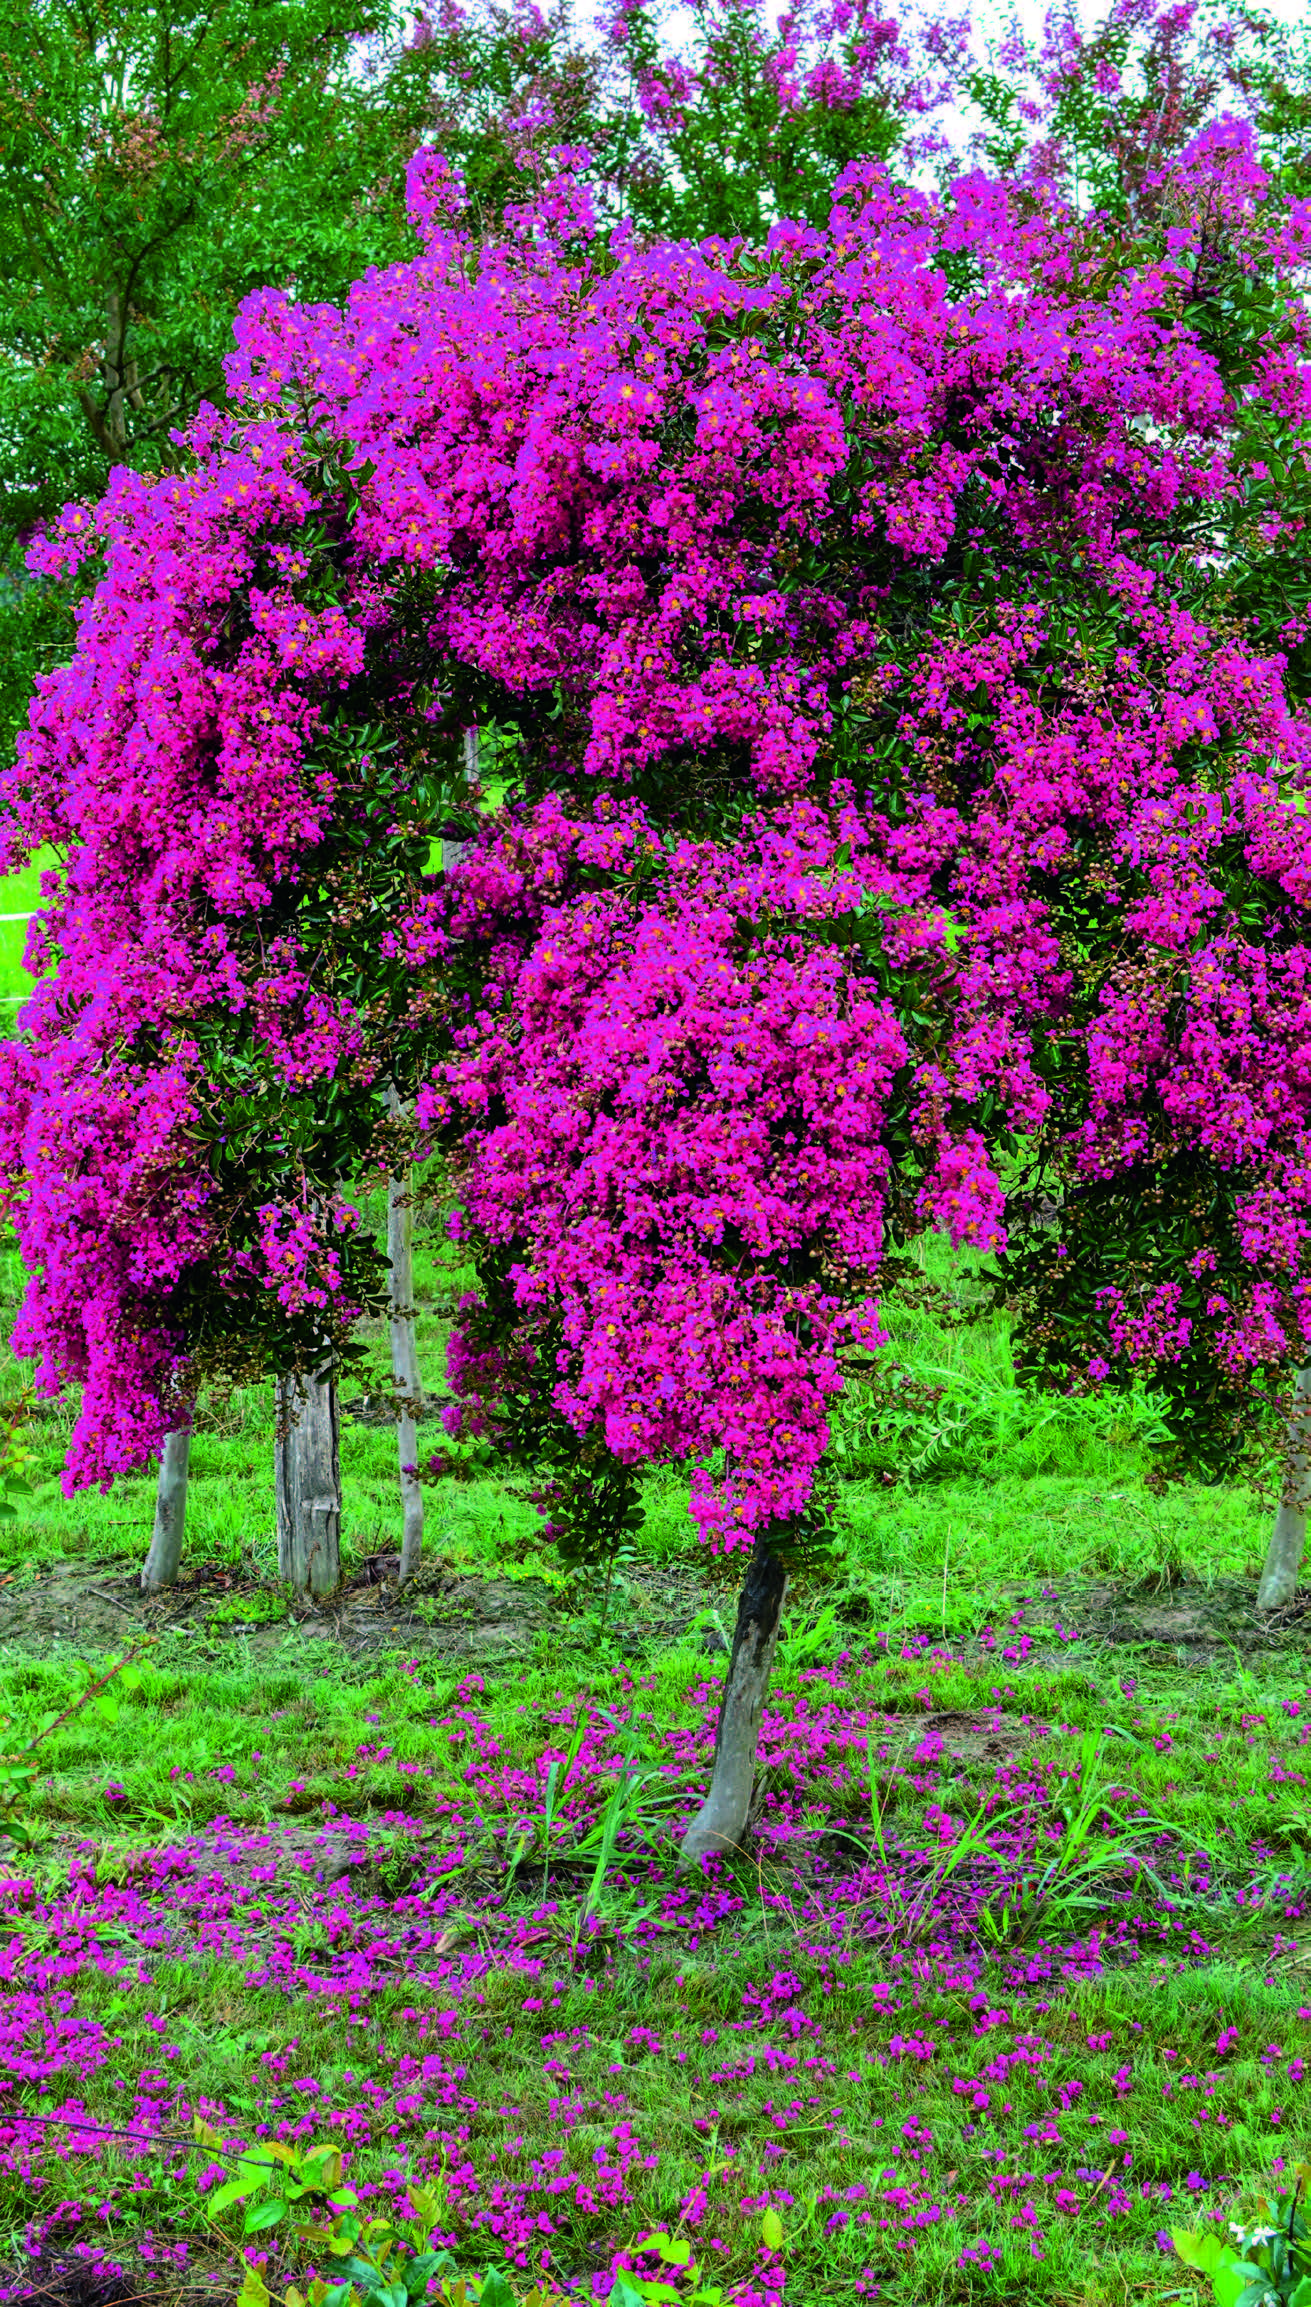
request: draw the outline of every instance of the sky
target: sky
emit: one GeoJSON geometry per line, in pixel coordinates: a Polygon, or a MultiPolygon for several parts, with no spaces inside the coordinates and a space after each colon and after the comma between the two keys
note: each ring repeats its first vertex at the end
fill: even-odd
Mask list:
{"type": "MultiPolygon", "coordinates": [[[[1044,23],[1054,0],[943,0],[946,14],[971,14],[976,28],[974,44],[976,55],[985,55],[991,38],[999,37],[1004,22],[1015,16],[1030,43],[1039,46],[1044,23]]],[[[1311,27],[1311,0],[1252,0],[1252,4],[1277,22],[1290,28],[1311,27]]],[[[952,110],[943,115],[941,123],[952,142],[963,150],[973,123],[962,112],[952,110]]],[[[692,45],[692,21],[676,4],[669,9],[664,22],[676,38],[692,45]]],[[[1091,6],[1088,0],[1079,0],[1078,13],[1084,25],[1091,28],[1106,15],[1106,0],[1091,6]]],[[[765,0],[766,18],[773,27],[793,0],[765,0]]],[[[887,13],[909,15],[914,12],[914,0],[887,0],[887,13]]],[[[588,0],[575,0],[575,17],[580,26],[588,11],[588,0]]]]}
{"type": "MultiPolygon", "coordinates": [[[[1005,0],[1005,5],[997,5],[995,0],[959,0],[960,6],[969,6],[976,28],[976,50],[985,52],[990,38],[999,36],[1004,19],[1017,18],[1025,36],[1035,47],[1040,44],[1044,23],[1052,8],[1052,0],[1005,0]]],[[[1252,4],[1278,23],[1294,29],[1311,26],[1311,0],[1252,0],[1252,4]]],[[[959,110],[944,115],[943,125],[953,142],[964,145],[969,126],[959,110]]],[[[1106,5],[1089,5],[1087,0],[1081,0],[1076,11],[1084,28],[1091,29],[1106,16],[1106,5]]],[[[765,0],[772,17],[776,17],[787,0],[765,0]]]]}

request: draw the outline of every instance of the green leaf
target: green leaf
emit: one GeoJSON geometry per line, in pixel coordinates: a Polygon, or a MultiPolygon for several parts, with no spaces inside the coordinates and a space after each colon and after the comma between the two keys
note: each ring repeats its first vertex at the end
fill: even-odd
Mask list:
{"type": "Polygon", "coordinates": [[[616,2276],[609,2294],[610,2307],[644,2307],[646,2292],[645,2286],[639,2290],[628,2276],[621,2271],[616,2276]]]}
{"type": "Polygon", "coordinates": [[[662,2261],[666,2264],[685,2268],[690,2264],[692,2256],[692,2246],[686,2239],[673,2239],[668,2233],[661,2232],[646,2238],[642,2248],[657,2250],[662,2261]]]}
{"type": "Polygon", "coordinates": [[[762,2238],[767,2249],[774,2253],[782,2252],[784,2237],[782,2223],[777,2213],[772,2207],[766,2209],[762,2219],[762,2238]]]}
{"type": "Polygon", "coordinates": [[[251,2235],[276,2225],[286,2215],[287,2203],[278,2199],[273,2199],[247,2211],[243,2225],[244,2235],[251,2235]]]}
{"type": "Polygon", "coordinates": [[[341,2149],[333,2142],[319,2142],[306,2151],[302,2159],[302,2176],[307,2184],[328,2188],[335,2187],[341,2178],[342,2166],[341,2149]]]}
{"type": "Polygon", "coordinates": [[[226,2182],[211,2195],[206,2197],[206,2208],[210,2214],[216,2214],[236,2202],[242,2201],[265,2184],[268,2175],[267,2166],[242,2164],[234,2177],[226,2182]]]}
{"type": "Polygon", "coordinates": [[[404,2285],[408,2300],[424,2296],[431,2277],[440,2269],[441,2262],[448,2255],[434,2251],[417,2255],[406,2264],[404,2271],[404,2285]]]}
{"type": "Polygon", "coordinates": [[[1219,2263],[1223,2254],[1227,2252],[1232,2256],[1231,2247],[1219,2233],[1175,2230],[1171,2238],[1176,2252],[1186,2266],[1203,2273],[1211,2273],[1219,2263]]]}
{"type": "Polygon", "coordinates": [[[1239,2260],[1230,2248],[1226,2248],[1212,2273],[1212,2288],[1215,2307],[1238,2307],[1238,2303],[1244,2296],[1249,2285],[1250,2275],[1247,2265],[1239,2260]]]}
{"type": "Polygon", "coordinates": [[[490,2270],[480,2284],[477,2295],[479,2307],[516,2307],[513,2294],[505,2278],[498,2269],[490,2270]]]}
{"type": "Polygon", "coordinates": [[[1221,2263],[1212,2278],[1213,2294],[1217,2307],[1259,2307],[1271,2285],[1267,2273],[1249,2261],[1234,2259],[1221,2263]]]}

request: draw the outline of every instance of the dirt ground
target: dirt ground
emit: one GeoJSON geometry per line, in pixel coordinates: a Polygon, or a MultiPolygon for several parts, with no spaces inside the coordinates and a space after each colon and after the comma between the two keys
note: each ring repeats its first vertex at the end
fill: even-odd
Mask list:
{"type": "MultiPolygon", "coordinates": [[[[117,1651],[173,1627],[185,1627],[215,1649],[238,1648],[244,1661],[260,1663],[328,1645],[354,1656],[400,1652],[456,1659],[523,1653],[550,1627],[563,1643],[595,1641],[595,1621],[562,1611],[543,1580],[498,1579],[460,1573],[437,1557],[399,1594],[396,1585],[397,1556],[377,1555],[364,1563],[332,1599],[317,1607],[294,1604],[239,1572],[203,1565],[185,1569],[174,1587],[154,1596],[140,1592],[137,1561],[122,1557],[56,1563],[0,1580],[0,1655],[44,1656],[71,1649],[84,1652],[117,1651]]],[[[685,1574],[653,1574],[625,1581],[611,1614],[616,1628],[639,1647],[678,1638],[706,1603],[706,1592],[685,1574]]]]}
{"type": "MultiPolygon", "coordinates": [[[[435,1556],[401,1594],[395,1584],[397,1556],[383,1553],[363,1563],[332,1600],[315,1609],[295,1604],[237,1571],[203,1564],[186,1569],[174,1589],[148,1597],[139,1591],[136,1560],[125,1556],[55,1563],[0,1578],[0,1656],[120,1652],[169,1628],[183,1628],[215,1655],[229,1650],[245,1664],[279,1663],[329,1647],[359,1659],[391,1653],[477,1660],[526,1654],[546,1632],[564,1649],[595,1647],[596,1616],[566,1609],[541,1580],[472,1576],[435,1556]]],[[[1052,1655],[1087,1665],[1095,1656],[1139,1651],[1157,1663],[1192,1670],[1234,1664],[1273,1651],[1311,1652],[1311,1593],[1273,1618],[1257,1617],[1252,1584],[1234,1580],[1205,1584],[1188,1580],[1164,1591],[1104,1581],[1059,1589],[1029,1613],[1038,1624],[1053,1617],[1082,1637],[1052,1655]]],[[[730,1584],[709,1582],[692,1566],[644,1568],[617,1579],[611,1609],[611,1630],[633,1656],[680,1638],[695,1624],[708,1654],[720,1650],[731,1631],[736,1598],[730,1584]]],[[[883,1615],[879,1596],[850,1586],[817,1584],[793,1605],[802,1619],[829,1605],[853,1650],[871,1638],[883,1615]]],[[[915,1632],[898,1616],[898,1634],[915,1632]]]]}

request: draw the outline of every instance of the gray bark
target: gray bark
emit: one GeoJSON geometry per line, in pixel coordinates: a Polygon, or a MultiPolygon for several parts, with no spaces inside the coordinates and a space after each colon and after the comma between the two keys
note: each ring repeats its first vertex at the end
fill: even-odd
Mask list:
{"type": "Polygon", "coordinates": [[[176,1428],[166,1435],[159,1468],[152,1538],[140,1580],[144,1592],[155,1592],[177,1581],[184,1534],[191,1428],[176,1428]]]}
{"type": "Polygon", "coordinates": [[[770,1542],[784,1536],[783,1525],[769,1525],[757,1537],[739,1602],[732,1650],[717,1727],[712,1782],[707,1798],[687,1829],[680,1850],[680,1865],[691,1868],[707,1855],[743,1848],[756,1770],[756,1752],[764,1704],[772,1673],[787,1582],[786,1570],[770,1542]]]}
{"type": "Polygon", "coordinates": [[[1305,1545],[1308,1507],[1311,1502],[1311,1364],[1297,1374],[1290,1420],[1284,1485],[1257,1592],[1257,1609],[1266,1612],[1284,1608],[1295,1598],[1305,1545]]]}
{"type": "Polygon", "coordinates": [[[292,1376],[278,1381],[278,1437],[275,1444],[277,1528],[279,1576],[302,1597],[320,1599],[335,1592],[340,1582],[341,1496],[338,1399],[335,1369],[329,1360],[316,1373],[299,1381],[292,1376]]]}
{"type": "MultiPolygon", "coordinates": [[[[421,1554],[424,1522],[423,1493],[417,1473],[406,1470],[417,1467],[417,1419],[422,1409],[422,1390],[418,1363],[413,1282],[413,1169],[390,1179],[388,1201],[388,1254],[391,1267],[390,1334],[393,1385],[398,1411],[398,1454],[402,1503],[402,1538],[398,1582],[401,1586],[416,1572],[421,1554]]],[[[394,1086],[389,1091],[388,1104],[393,1115],[401,1115],[404,1109],[394,1086]]]]}

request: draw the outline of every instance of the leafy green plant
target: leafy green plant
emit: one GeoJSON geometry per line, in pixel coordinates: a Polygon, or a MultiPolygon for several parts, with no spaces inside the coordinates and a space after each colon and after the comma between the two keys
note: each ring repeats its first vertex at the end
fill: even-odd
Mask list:
{"type": "Polygon", "coordinates": [[[543,1848],[544,1852],[543,1899],[549,1885],[552,1831],[554,1826],[557,1800],[563,1793],[581,1749],[588,1726],[586,1710],[580,1706],[574,1731],[563,1764],[557,1758],[548,1768],[543,1817],[543,1848]]]}
{"type": "Polygon", "coordinates": [[[874,1732],[870,1730],[865,1741],[865,1753],[872,1829],[881,1870],[888,1887],[887,1894],[894,1927],[903,1930],[906,1918],[904,1895],[894,1877],[890,1863],[883,1823],[886,1798],[879,1784],[874,1732]]]}
{"type": "Polygon", "coordinates": [[[779,1651],[776,1673],[780,1686],[786,1686],[806,1669],[827,1664],[844,1644],[834,1608],[828,1605],[810,1625],[799,1625],[791,1620],[785,1625],[779,1651]]]}
{"type": "Polygon", "coordinates": [[[1003,1314],[983,1319],[970,1306],[929,1319],[921,1309],[898,1309],[893,1301],[894,1355],[875,1376],[852,1380],[830,1410],[834,1450],[844,1475],[883,1474],[909,1485],[965,1474],[981,1479],[1020,1478],[1081,1464],[1095,1447],[1136,1446],[1148,1451],[1164,1439],[1164,1422],[1143,1392],[1106,1398],[1046,1398],[1017,1380],[1012,1359],[1009,1322],[1003,1314]]]}
{"type": "MultiPolygon", "coordinates": [[[[617,2272],[609,2296],[611,2307],[657,2307],[657,2303],[679,2303],[679,2307],[721,2307],[726,2295],[721,2287],[704,2282],[690,2242],[662,2231],[645,2236],[633,2249],[643,2253],[655,2253],[667,2273],[679,2275],[682,2281],[672,2282],[661,2275],[644,2275],[631,2270],[617,2272]]],[[[762,2223],[762,2241],[772,2253],[783,2249],[783,2229],[776,2210],[766,2209],[762,2223]]]]}
{"type": "Polygon", "coordinates": [[[634,1559],[645,1516],[637,1474],[601,1452],[559,1444],[551,1476],[526,1493],[545,1519],[543,1533],[573,1582],[585,1590],[600,1580],[597,1641],[604,1640],[616,1567],[634,1559]]]}
{"type": "MultiPolygon", "coordinates": [[[[336,2282],[315,2275],[303,2291],[293,2283],[283,2294],[284,2307],[406,2307],[430,2299],[440,2307],[563,2307],[564,2297],[546,2275],[521,2292],[498,2268],[478,2277],[458,2269],[448,2251],[431,2249],[427,2239],[442,2214],[440,2197],[430,2189],[411,2188],[412,2217],[404,2220],[366,2216],[354,2191],[342,2182],[342,2150],[328,2141],[303,2150],[280,2142],[262,2142],[259,2153],[243,2158],[235,2174],[206,2200],[210,2217],[245,2203],[243,2239],[250,2240],[289,2219],[297,2251],[326,2252],[336,2263],[336,2282]]],[[[690,2243],[664,2232],[643,2236],[633,2249],[658,2256],[661,2266],[683,2278],[678,2286],[660,2277],[620,2271],[610,2294],[617,2307],[653,2307],[653,2303],[679,2301],[683,2307],[723,2307],[723,2288],[703,2285],[690,2243]]],[[[236,2307],[271,2307],[272,2296],[260,2269],[247,2265],[236,2307]]],[[[766,2211],[761,2232],[768,2249],[782,2248],[782,2229],[776,2212],[766,2211]]],[[[218,2132],[197,2119],[196,2138],[209,2149],[222,2148],[218,2132]]]]}
{"type": "Polygon", "coordinates": [[[1121,1807],[1128,1797],[1098,1772],[1106,1733],[1088,1732],[1081,1743],[1078,1797],[1056,1809],[1063,1826],[1061,1838],[1045,1865],[1028,1870],[1005,1900],[992,1902],[981,1910],[980,1924],[994,1940],[1023,1938],[1041,1916],[1046,1922],[1067,1921],[1084,1912],[1103,1912],[1111,1880],[1130,1870],[1161,1897],[1165,1888],[1144,1856],[1142,1845],[1171,1830],[1167,1821],[1138,1807],[1128,1816],[1121,1807]]]}
{"type": "Polygon", "coordinates": [[[620,1832],[635,1818],[648,1775],[639,1775],[633,1767],[631,1755],[626,1755],[622,1770],[613,1788],[596,1835],[597,1854],[591,1881],[579,1905],[573,1936],[573,1951],[576,1958],[579,1943],[590,1920],[598,1914],[608,1872],[612,1863],[620,1832]]]}
{"type": "MultiPolygon", "coordinates": [[[[625,1751],[622,1766],[604,1808],[566,1855],[572,1861],[594,1857],[593,1871],[567,1932],[570,1960],[577,1963],[584,1938],[600,1917],[601,1903],[621,1832],[639,1829],[645,1792],[658,1773],[639,1771],[631,1745],[625,1751]]],[[[580,1731],[576,1731],[563,1766],[553,1762],[549,1771],[545,1810],[542,1822],[544,1859],[543,1896],[549,1876],[552,1830],[557,1788],[562,1791],[583,1743],[580,1731]]],[[[511,1865],[507,1896],[519,1866],[537,1832],[534,1823],[521,1837],[511,1865]]]]}
{"type": "MultiPolygon", "coordinates": [[[[222,2229],[222,2215],[242,2207],[241,2241],[249,2241],[286,2224],[286,2250],[293,2260],[329,2258],[335,2265],[336,2281],[315,2273],[303,2291],[293,2282],[283,2294],[283,2307],[413,2307],[413,2303],[432,2299],[443,2307],[555,2307],[562,2297],[549,2281],[538,2281],[528,2293],[518,2293],[497,2269],[479,2278],[459,2271],[448,2251],[432,2248],[427,2240],[443,2211],[439,2195],[430,2189],[410,2189],[411,2217],[398,2219],[367,2214],[354,2190],[343,2183],[343,2151],[331,2140],[303,2148],[271,2140],[241,2159],[233,2175],[204,2199],[205,2215],[222,2229]]],[[[272,2294],[261,2270],[247,2264],[236,2307],[271,2307],[272,2294]]],[[[221,2135],[198,2117],[194,2136],[207,2150],[223,2152],[221,2135]]]]}
{"type": "Polygon", "coordinates": [[[1311,2176],[1311,2166],[1299,2164],[1290,2190],[1275,2194],[1273,2205],[1263,2196],[1258,2199],[1256,2222],[1250,2225],[1231,2224],[1229,2241],[1215,2233],[1175,2230],[1172,2238],[1177,2254],[1186,2266],[1210,2277],[1215,2307],[1311,2307],[1311,2228],[1302,2210],[1311,2176]]]}
{"type": "Polygon", "coordinates": [[[287,1617],[289,1605],[286,1594],[264,1588],[256,1588],[222,1599],[211,1608],[208,1614],[211,1624],[242,1624],[279,1622],[287,1617]]]}
{"type": "MultiPolygon", "coordinates": [[[[1078,1796],[1056,1810],[1064,1831],[1044,1866],[1030,1868],[1005,1896],[988,1901],[979,1912],[979,1927],[995,1942],[1022,1939],[1040,1917],[1048,1923],[1104,1909],[1109,1882],[1130,1868],[1159,1895],[1164,1895],[1161,1882],[1142,1854],[1141,1844],[1171,1830],[1167,1821],[1138,1808],[1128,1817],[1119,1806],[1129,1798],[1099,1773],[1105,1732],[1089,1732],[1082,1740],[1078,1796]]],[[[892,1864],[884,1829],[884,1804],[872,1736],[864,1745],[874,1851],[889,1886],[883,1897],[894,1936],[913,1940],[931,1920],[948,1883],[971,1863],[997,1868],[1000,1862],[990,1838],[1025,1812],[1024,1804],[990,1812],[988,1796],[931,1864],[911,1896],[891,1884],[892,1864]]]]}

